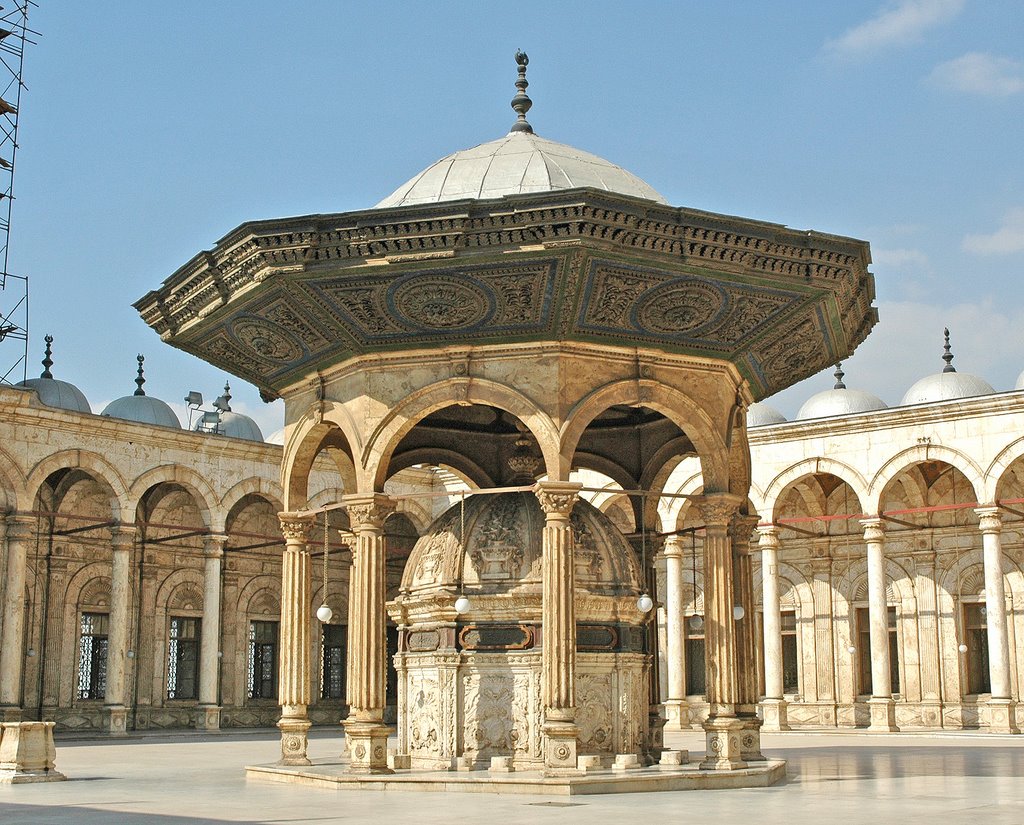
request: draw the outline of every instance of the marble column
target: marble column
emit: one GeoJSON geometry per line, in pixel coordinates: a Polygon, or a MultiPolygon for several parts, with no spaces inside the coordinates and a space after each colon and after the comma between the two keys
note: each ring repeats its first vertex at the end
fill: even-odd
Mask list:
{"type": "Polygon", "coordinates": [[[991,696],[988,703],[989,717],[989,731],[995,733],[1019,733],[1015,715],[1015,704],[1012,699],[1011,686],[1006,602],[1002,564],[1001,535],[1002,520],[1000,511],[995,507],[982,507],[975,510],[979,518],[979,527],[982,532],[987,635],[989,652],[990,684],[991,696]]]}
{"type": "Polygon", "coordinates": [[[759,692],[758,667],[760,648],[756,631],[756,618],[753,587],[753,571],[751,551],[751,535],[760,520],[758,515],[738,514],[733,517],[730,532],[734,573],[734,606],[742,608],[742,616],[733,615],[737,649],[738,692],[737,715],[744,723],[741,740],[742,758],[746,761],[764,760],[760,747],[760,733],[762,722],[757,713],[759,692]]]}
{"type": "Polygon", "coordinates": [[[307,542],[314,518],[312,514],[283,512],[278,515],[285,542],[282,563],[280,650],[278,689],[282,713],[277,725],[281,733],[281,757],[279,765],[310,765],[307,755],[307,737],[310,726],[307,710],[311,697],[310,652],[310,624],[311,576],[309,551],[307,542]]]}
{"type": "Polygon", "coordinates": [[[37,520],[28,516],[8,515],[5,520],[6,530],[7,559],[6,578],[3,607],[4,621],[0,638],[0,722],[19,722],[22,717],[22,681],[25,658],[25,593],[27,574],[27,547],[37,520]]]}
{"type": "Polygon", "coordinates": [[[889,649],[889,636],[885,576],[884,535],[884,523],[879,517],[861,520],[864,531],[864,538],[867,548],[867,557],[872,689],[872,694],[869,700],[870,730],[898,731],[895,721],[895,708],[891,691],[891,675],[889,649]]]}
{"type": "Polygon", "coordinates": [[[689,729],[689,718],[685,697],[685,675],[683,567],[684,549],[682,539],[677,536],[671,536],[666,541],[664,551],[666,563],[666,660],[668,695],[664,703],[669,728],[673,730],[689,729]]]}
{"type": "Polygon", "coordinates": [[[573,773],[577,770],[578,728],[576,724],[575,687],[576,634],[575,619],[575,594],[573,544],[570,515],[578,497],[581,484],[566,482],[538,482],[534,490],[546,517],[542,541],[542,574],[543,584],[542,607],[543,638],[542,647],[542,687],[544,772],[550,775],[573,773]]]}
{"type": "Polygon", "coordinates": [[[228,536],[220,534],[211,534],[205,538],[204,555],[204,596],[200,640],[200,660],[199,703],[195,727],[205,730],[219,730],[221,709],[219,704],[221,632],[220,622],[221,614],[221,574],[224,549],[228,536]]]}
{"type": "Polygon", "coordinates": [[[726,492],[695,497],[692,501],[698,508],[705,523],[705,539],[704,543],[706,678],[709,714],[704,724],[707,745],[706,756],[699,766],[703,769],[729,770],[747,767],[742,755],[742,735],[744,723],[737,715],[740,693],[735,622],[733,617],[734,595],[732,544],[729,532],[730,524],[742,501],[741,497],[726,492]]]}
{"type": "Polygon", "coordinates": [[[355,537],[349,600],[349,649],[350,662],[348,692],[349,715],[343,724],[348,745],[352,773],[390,773],[387,763],[387,740],[389,729],[383,720],[386,698],[386,569],[384,521],[394,509],[394,503],[382,494],[356,494],[343,497],[355,537]]]}
{"type": "Polygon", "coordinates": [[[787,715],[787,703],[784,697],[781,622],[781,609],[778,562],[779,542],[778,528],[774,524],[758,528],[761,557],[763,608],[763,632],[765,683],[765,696],[761,703],[764,722],[763,730],[778,731],[789,730],[787,715]]]}
{"type": "Polygon", "coordinates": [[[130,577],[131,553],[136,534],[135,527],[117,525],[111,529],[111,587],[104,709],[107,720],[107,730],[112,735],[125,735],[127,726],[127,708],[126,703],[128,672],[128,661],[131,603],[131,584],[130,577]]]}
{"type": "Polygon", "coordinates": [[[53,720],[60,703],[60,685],[59,681],[64,646],[63,627],[65,600],[68,575],[66,559],[51,557],[49,565],[49,585],[47,589],[47,598],[45,642],[41,665],[43,669],[42,680],[41,719],[47,721],[53,720]]]}

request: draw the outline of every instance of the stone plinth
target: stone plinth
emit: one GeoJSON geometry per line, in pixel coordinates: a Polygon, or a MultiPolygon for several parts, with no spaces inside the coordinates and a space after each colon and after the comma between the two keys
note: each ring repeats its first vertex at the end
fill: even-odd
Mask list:
{"type": "Polygon", "coordinates": [[[55,748],[53,738],[54,722],[19,722],[17,723],[0,723],[0,784],[11,784],[65,780],[65,776],[55,769],[55,748]]]}

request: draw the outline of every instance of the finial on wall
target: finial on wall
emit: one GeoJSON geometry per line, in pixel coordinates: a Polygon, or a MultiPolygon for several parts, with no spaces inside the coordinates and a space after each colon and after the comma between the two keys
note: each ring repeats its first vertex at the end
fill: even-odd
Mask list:
{"type": "Polygon", "coordinates": [[[955,368],[951,365],[954,357],[951,352],[950,339],[950,333],[947,327],[944,330],[944,354],[941,359],[946,362],[942,372],[945,373],[956,372],[955,368]]]}
{"type": "Polygon", "coordinates": [[[142,354],[137,354],[137,360],[138,364],[137,377],[135,381],[137,388],[134,393],[135,396],[146,396],[142,386],[146,380],[144,376],[144,369],[143,364],[145,359],[142,354]]]}
{"type": "Polygon", "coordinates": [[[49,379],[53,378],[50,368],[53,364],[52,357],[51,359],[52,352],[51,345],[54,339],[52,335],[48,334],[44,336],[45,346],[44,358],[41,363],[45,367],[40,377],[49,379]]]}
{"type": "Polygon", "coordinates": [[[517,93],[511,102],[512,107],[518,116],[517,120],[510,129],[510,133],[517,132],[533,133],[533,129],[526,119],[526,115],[532,106],[532,101],[525,91],[529,85],[526,79],[526,71],[529,60],[527,54],[518,49],[515,54],[515,58],[518,65],[518,77],[516,81],[517,93]]]}

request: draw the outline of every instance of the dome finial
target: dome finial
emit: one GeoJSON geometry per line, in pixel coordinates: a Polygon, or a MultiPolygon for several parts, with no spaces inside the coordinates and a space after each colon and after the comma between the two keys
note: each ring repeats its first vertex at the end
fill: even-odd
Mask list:
{"type": "Polygon", "coordinates": [[[41,375],[40,378],[52,379],[53,377],[50,368],[53,364],[52,357],[51,359],[52,352],[51,345],[53,341],[53,336],[48,334],[44,336],[45,346],[44,358],[41,363],[44,367],[44,370],[41,375]]]}
{"type": "Polygon", "coordinates": [[[230,390],[230,386],[228,381],[226,381],[224,387],[223,399],[224,401],[224,411],[231,411],[230,404],[231,397],[230,390]]]}
{"type": "Polygon", "coordinates": [[[137,360],[138,364],[137,377],[135,381],[137,388],[132,395],[137,396],[145,396],[145,392],[143,389],[143,385],[146,380],[144,376],[144,369],[143,364],[145,359],[142,354],[137,354],[137,360]]]}
{"type": "Polygon", "coordinates": [[[942,372],[946,373],[956,372],[955,368],[951,365],[954,357],[951,352],[950,339],[950,333],[947,327],[944,330],[944,354],[941,359],[946,362],[942,372]]]}
{"type": "Polygon", "coordinates": [[[836,367],[834,375],[836,379],[833,389],[848,389],[843,381],[844,373],[841,367],[841,362],[837,362],[835,366],[836,367]]]}
{"type": "Polygon", "coordinates": [[[527,54],[518,49],[515,54],[515,58],[518,65],[518,77],[515,85],[518,91],[510,104],[518,116],[517,120],[510,129],[510,133],[517,132],[533,133],[533,129],[526,119],[526,114],[532,106],[532,101],[526,93],[528,82],[526,78],[526,71],[529,60],[527,54]]]}

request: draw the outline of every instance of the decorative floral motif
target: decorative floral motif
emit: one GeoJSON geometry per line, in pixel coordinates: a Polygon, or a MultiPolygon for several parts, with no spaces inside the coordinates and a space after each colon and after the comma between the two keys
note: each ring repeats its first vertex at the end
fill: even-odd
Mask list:
{"type": "Polygon", "coordinates": [[[251,317],[236,320],[231,326],[231,331],[237,340],[264,359],[281,362],[295,361],[302,356],[302,347],[281,328],[267,321],[251,317]]]}
{"type": "Polygon", "coordinates": [[[469,282],[452,278],[414,278],[397,288],[394,295],[394,305],[398,312],[413,324],[430,329],[452,330],[472,326],[483,321],[488,314],[490,306],[485,292],[469,282]]]}
{"type": "Polygon", "coordinates": [[[637,315],[640,326],[661,333],[675,335],[691,332],[712,321],[725,304],[725,293],[707,283],[691,281],[683,284],[674,283],[652,291],[642,301],[637,315]]]}

